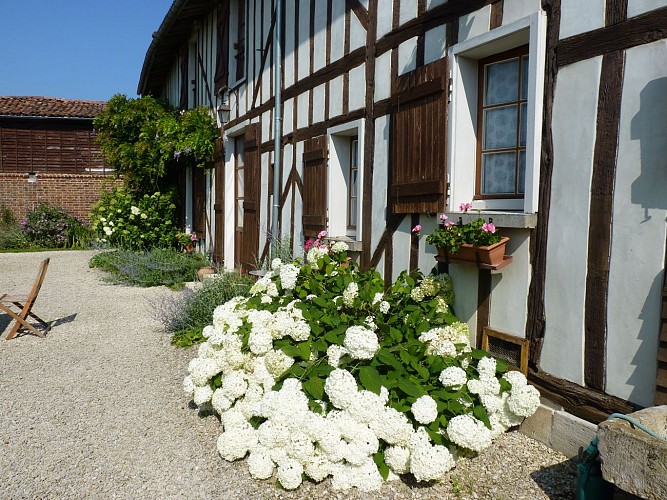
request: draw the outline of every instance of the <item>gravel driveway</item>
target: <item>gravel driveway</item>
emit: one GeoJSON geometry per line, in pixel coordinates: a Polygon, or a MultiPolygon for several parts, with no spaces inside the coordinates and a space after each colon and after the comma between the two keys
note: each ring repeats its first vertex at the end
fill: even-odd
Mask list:
{"type": "Polygon", "coordinates": [[[34,309],[39,316],[55,323],[46,340],[27,334],[6,342],[9,325],[9,315],[0,314],[0,498],[312,498],[572,498],[576,470],[570,460],[517,432],[507,433],[477,458],[461,461],[448,480],[436,486],[413,485],[398,481],[387,483],[377,496],[331,490],[328,480],[320,484],[306,483],[294,493],[281,490],[271,481],[261,482],[250,479],[244,462],[226,463],[215,452],[219,423],[214,416],[201,417],[181,390],[181,382],[193,353],[172,347],[153,315],[151,304],[164,295],[177,293],[162,287],[146,289],[105,284],[100,271],[87,268],[92,252],[86,251],[0,254],[0,293],[27,294],[42,259],[51,257],[50,267],[34,309]]]}

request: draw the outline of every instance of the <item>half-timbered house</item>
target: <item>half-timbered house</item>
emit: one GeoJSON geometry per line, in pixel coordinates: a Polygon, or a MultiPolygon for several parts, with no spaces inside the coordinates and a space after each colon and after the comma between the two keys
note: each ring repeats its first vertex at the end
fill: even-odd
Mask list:
{"type": "Polygon", "coordinates": [[[201,185],[208,243],[226,267],[250,266],[269,253],[270,234],[290,239],[297,251],[307,238],[325,229],[333,239],[345,237],[362,268],[375,267],[390,281],[405,269],[444,269],[423,237],[436,227],[440,212],[458,220],[457,206],[470,201],[508,237],[512,262],[500,270],[452,263],[447,266],[456,286],[456,314],[470,325],[472,341],[479,344],[486,332],[491,348],[510,352],[527,347],[530,380],[567,411],[596,423],[612,412],[667,402],[667,292],[665,286],[667,175],[667,0],[220,0],[174,0],[147,53],[138,92],[165,97],[179,106],[207,105],[220,116],[222,142],[212,170],[189,181],[201,185]],[[274,61],[275,5],[282,5],[280,61],[274,61]],[[273,97],[277,79],[281,90],[280,109],[273,97]],[[279,211],[279,228],[271,227],[274,207],[279,211]],[[279,190],[274,192],[272,176],[279,176],[279,190]],[[421,236],[410,232],[419,223],[421,236]],[[274,158],[275,140],[281,157],[274,158]]]}

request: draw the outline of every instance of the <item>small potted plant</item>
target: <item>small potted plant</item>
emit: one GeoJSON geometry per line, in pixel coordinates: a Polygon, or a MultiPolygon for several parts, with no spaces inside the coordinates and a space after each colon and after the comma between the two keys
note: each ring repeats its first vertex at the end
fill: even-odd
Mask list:
{"type": "Polygon", "coordinates": [[[175,237],[178,243],[188,252],[192,252],[196,243],[198,238],[195,233],[180,232],[176,233],[175,237]]]}
{"type": "MultiPolygon", "coordinates": [[[[510,238],[497,235],[495,225],[490,221],[485,221],[482,217],[472,218],[464,224],[462,216],[458,223],[450,221],[445,214],[440,214],[440,225],[426,238],[426,242],[435,246],[441,257],[456,259],[491,265],[497,265],[502,262],[505,254],[505,247],[510,238]]],[[[472,208],[472,203],[462,203],[458,209],[467,214],[472,208]]]]}

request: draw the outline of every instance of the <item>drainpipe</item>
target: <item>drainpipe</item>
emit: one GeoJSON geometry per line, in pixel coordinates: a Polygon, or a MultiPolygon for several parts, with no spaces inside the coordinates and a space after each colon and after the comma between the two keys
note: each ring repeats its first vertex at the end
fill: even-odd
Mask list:
{"type": "Polygon", "coordinates": [[[276,256],[280,238],[279,219],[280,203],[281,157],[282,119],[281,87],[282,67],[281,33],[282,27],[282,0],[276,0],[276,19],[275,23],[273,47],[274,71],[274,96],[275,100],[274,123],[274,164],[273,197],[272,223],[271,228],[272,257],[276,256]]]}

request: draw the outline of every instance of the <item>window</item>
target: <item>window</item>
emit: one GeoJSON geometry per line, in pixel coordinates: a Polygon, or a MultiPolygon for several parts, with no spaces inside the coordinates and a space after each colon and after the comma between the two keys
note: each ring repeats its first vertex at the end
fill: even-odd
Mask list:
{"type": "Polygon", "coordinates": [[[332,127],[328,131],[329,153],[328,182],[327,209],[328,215],[328,229],[330,237],[347,237],[353,240],[361,240],[361,219],[362,191],[359,185],[362,178],[363,167],[361,155],[363,143],[363,120],[332,127]]]}
{"type": "Polygon", "coordinates": [[[472,199],[474,209],[497,211],[537,212],[538,200],[546,41],[546,15],[541,11],[455,45],[448,50],[451,67],[451,99],[448,129],[449,195],[448,207],[456,207],[472,199]]]}
{"type": "Polygon", "coordinates": [[[359,150],[358,145],[359,143],[357,135],[350,138],[350,156],[349,163],[348,186],[347,222],[347,230],[356,230],[357,225],[358,203],[358,182],[359,160],[359,150]]]}
{"type": "Polygon", "coordinates": [[[245,77],[245,65],[246,43],[246,0],[237,0],[235,7],[235,17],[231,17],[236,20],[235,26],[229,27],[235,29],[235,42],[233,45],[235,66],[233,70],[237,82],[241,80],[245,77]]]}
{"type": "Polygon", "coordinates": [[[476,198],[493,197],[522,197],[525,190],[526,138],[528,64],[528,45],[480,60],[478,66],[479,89],[478,104],[478,146],[476,192],[476,198]]]}

